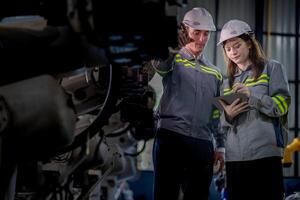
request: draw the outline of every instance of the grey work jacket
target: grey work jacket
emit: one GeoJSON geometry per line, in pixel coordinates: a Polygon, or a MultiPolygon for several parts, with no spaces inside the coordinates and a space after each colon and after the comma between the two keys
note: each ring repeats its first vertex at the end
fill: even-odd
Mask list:
{"type": "MultiPolygon", "coordinates": [[[[269,60],[265,65],[263,72],[257,80],[253,80],[251,66],[244,72],[235,75],[234,83],[243,83],[249,87],[251,93],[249,98],[250,110],[239,115],[230,123],[227,121],[223,111],[221,118],[221,124],[227,135],[225,144],[226,152],[226,161],[245,161],[259,159],[274,156],[282,156],[282,148],[284,145],[284,139],[287,128],[287,117],[290,101],[290,96],[288,82],[285,70],[281,64],[273,60],[269,60]]],[[[229,85],[227,78],[223,84],[221,93],[226,94],[233,92],[229,85]]]]}
{"type": "Polygon", "coordinates": [[[177,53],[170,64],[156,66],[156,72],[163,76],[163,86],[164,90],[158,110],[159,126],[160,128],[164,128],[187,136],[212,141],[215,135],[216,147],[224,147],[224,140],[225,136],[219,130],[219,124],[220,112],[212,104],[212,98],[219,95],[220,88],[221,86],[222,76],[219,70],[209,62],[201,55],[197,58],[194,57],[184,48],[177,53]]]}

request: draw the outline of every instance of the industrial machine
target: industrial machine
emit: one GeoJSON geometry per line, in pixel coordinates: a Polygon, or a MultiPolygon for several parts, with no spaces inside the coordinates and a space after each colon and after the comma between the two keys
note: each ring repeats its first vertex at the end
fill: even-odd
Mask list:
{"type": "Polygon", "coordinates": [[[168,53],[167,46],[176,45],[177,32],[176,19],[165,17],[163,7],[166,1],[124,1],[62,0],[23,1],[13,0],[1,6],[0,39],[0,60],[1,64],[0,85],[0,199],[10,200],[17,199],[103,199],[108,200],[124,198],[131,199],[126,180],[134,178],[137,174],[136,157],[144,148],[139,149],[137,143],[141,141],[145,143],[154,136],[155,120],[153,113],[155,98],[154,90],[148,85],[149,75],[142,70],[149,59],[166,57],[168,53]],[[137,24],[136,17],[140,17],[144,24],[137,24]],[[115,14],[125,17],[116,20],[115,14]],[[157,32],[161,27],[171,32],[165,31],[157,32]]]}
{"type": "Polygon", "coordinates": [[[294,138],[292,142],[286,146],[285,150],[284,151],[284,155],[282,161],[284,167],[290,167],[293,163],[293,156],[295,152],[300,151],[300,140],[297,136],[297,138],[294,138]]]}

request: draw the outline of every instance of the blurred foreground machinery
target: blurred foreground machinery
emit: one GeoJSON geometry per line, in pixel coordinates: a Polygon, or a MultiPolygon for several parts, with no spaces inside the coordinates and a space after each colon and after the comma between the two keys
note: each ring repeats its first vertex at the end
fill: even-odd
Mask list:
{"type": "Polygon", "coordinates": [[[108,200],[124,198],[131,199],[126,181],[135,177],[137,173],[136,157],[143,149],[137,149],[137,142],[146,141],[154,136],[153,108],[155,100],[155,95],[152,88],[148,86],[148,75],[143,73],[141,69],[144,62],[152,58],[163,57],[167,55],[168,42],[176,40],[176,25],[175,20],[166,19],[162,7],[164,1],[153,2],[145,1],[121,1],[120,6],[116,6],[116,1],[70,0],[37,0],[27,1],[12,0],[0,6],[1,15],[0,34],[0,60],[1,64],[0,83],[0,200],[29,199],[43,200],[48,199],[101,199],[108,200]],[[165,28],[169,23],[173,35],[168,35],[168,39],[164,38],[164,34],[159,34],[153,27],[162,28],[164,22],[165,28]],[[157,14],[157,9],[160,11],[156,20],[152,21],[149,15],[157,14]],[[134,14],[140,14],[140,20],[146,22],[140,25],[136,24],[138,15],[134,14]],[[125,17],[112,21],[116,13],[125,17]]]}

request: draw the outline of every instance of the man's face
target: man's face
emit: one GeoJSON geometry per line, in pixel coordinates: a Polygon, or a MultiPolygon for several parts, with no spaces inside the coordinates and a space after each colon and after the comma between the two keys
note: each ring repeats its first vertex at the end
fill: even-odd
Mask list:
{"type": "Polygon", "coordinates": [[[204,49],[210,36],[210,32],[206,30],[197,30],[190,28],[187,29],[189,37],[193,40],[186,46],[194,53],[201,53],[204,49]]]}

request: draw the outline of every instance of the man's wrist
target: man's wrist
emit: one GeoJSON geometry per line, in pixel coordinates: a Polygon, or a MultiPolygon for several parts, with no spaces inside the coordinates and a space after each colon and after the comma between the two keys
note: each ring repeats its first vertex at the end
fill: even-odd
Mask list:
{"type": "Polygon", "coordinates": [[[215,150],[218,152],[226,153],[225,152],[225,147],[220,147],[215,150]]]}

